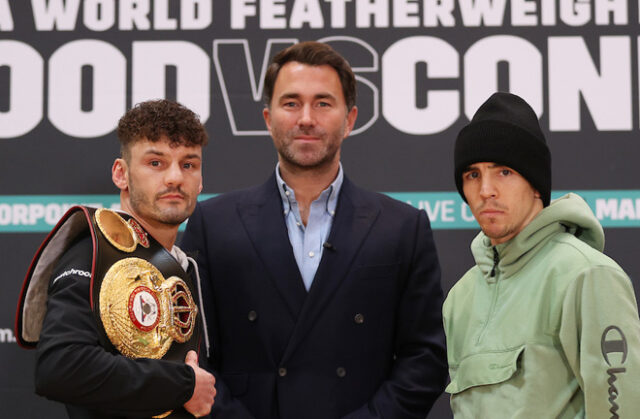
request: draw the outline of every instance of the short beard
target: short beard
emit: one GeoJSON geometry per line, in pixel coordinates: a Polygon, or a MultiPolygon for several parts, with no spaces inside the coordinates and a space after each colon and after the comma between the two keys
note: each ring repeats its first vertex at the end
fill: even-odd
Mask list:
{"type": "MultiPolygon", "coordinates": [[[[139,194],[132,183],[129,187],[130,204],[132,208],[138,216],[144,217],[169,226],[174,226],[182,224],[189,216],[188,210],[178,213],[169,209],[164,211],[160,209],[153,203],[148,201],[144,194],[139,194]],[[145,215],[145,208],[150,210],[145,215]]],[[[168,190],[166,190],[156,195],[157,197],[170,192],[178,192],[186,196],[179,188],[168,190]]]]}

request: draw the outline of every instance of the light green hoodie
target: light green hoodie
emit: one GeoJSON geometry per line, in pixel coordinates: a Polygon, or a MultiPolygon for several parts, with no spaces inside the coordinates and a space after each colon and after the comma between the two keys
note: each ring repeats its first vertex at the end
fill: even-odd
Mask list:
{"type": "Polygon", "coordinates": [[[451,382],[445,390],[451,394],[451,405],[455,418],[609,418],[640,418],[640,324],[636,300],[630,280],[617,264],[602,253],[604,238],[602,228],[586,203],[577,195],[569,194],[553,202],[516,236],[508,242],[492,247],[489,238],[481,232],[473,241],[471,247],[476,263],[450,291],[443,308],[451,382]]]}

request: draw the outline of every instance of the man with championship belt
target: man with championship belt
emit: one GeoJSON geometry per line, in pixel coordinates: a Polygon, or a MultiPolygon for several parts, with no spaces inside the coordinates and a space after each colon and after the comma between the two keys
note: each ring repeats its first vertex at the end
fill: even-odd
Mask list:
{"type": "Polygon", "coordinates": [[[121,155],[112,166],[112,180],[120,190],[121,212],[77,206],[68,211],[41,245],[28,272],[19,302],[16,326],[17,341],[24,347],[37,347],[36,392],[45,397],[65,403],[70,418],[179,417],[201,417],[210,413],[216,391],[214,377],[198,365],[198,350],[209,351],[202,309],[198,308],[200,293],[197,265],[174,244],[180,224],[191,215],[202,187],[202,148],[207,142],[207,135],[197,116],[182,105],[166,100],[141,102],[120,119],[117,132],[121,145],[121,155]]]}

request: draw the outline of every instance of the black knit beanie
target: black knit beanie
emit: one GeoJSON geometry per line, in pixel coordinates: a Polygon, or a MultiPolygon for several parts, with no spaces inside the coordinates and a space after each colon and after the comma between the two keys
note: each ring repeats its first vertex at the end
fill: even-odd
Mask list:
{"type": "Polygon", "coordinates": [[[458,191],[466,203],[462,187],[462,174],[471,164],[479,162],[493,162],[510,167],[522,175],[540,194],[544,207],[549,206],[551,187],[551,156],[534,110],[521,98],[513,94],[499,92],[494,94],[482,104],[473,117],[470,123],[461,130],[456,141],[454,155],[455,180],[458,191]]]}

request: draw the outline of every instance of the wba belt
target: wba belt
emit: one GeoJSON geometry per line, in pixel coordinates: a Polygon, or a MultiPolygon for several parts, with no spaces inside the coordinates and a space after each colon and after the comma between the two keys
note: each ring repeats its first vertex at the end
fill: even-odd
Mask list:
{"type": "Polygon", "coordinates": [[[187,351],[198,350],[202,328],[196,299],[199,294],[191,278],[170,253],[143,229],[137,221],[130,216],[105,209],[76,206],[69,210],[43,242],[33,259],[21,291],[16,318],[16,340],[22,347],[33,348],[37,344],[46,312],[46,299],[50,277],[58,259],[81,234],[90,234],[93,244],[90,303],[98,326],[102,346],[108,350],[132,358],[147,358],[173,360],[183,364],[187,351]]]}

